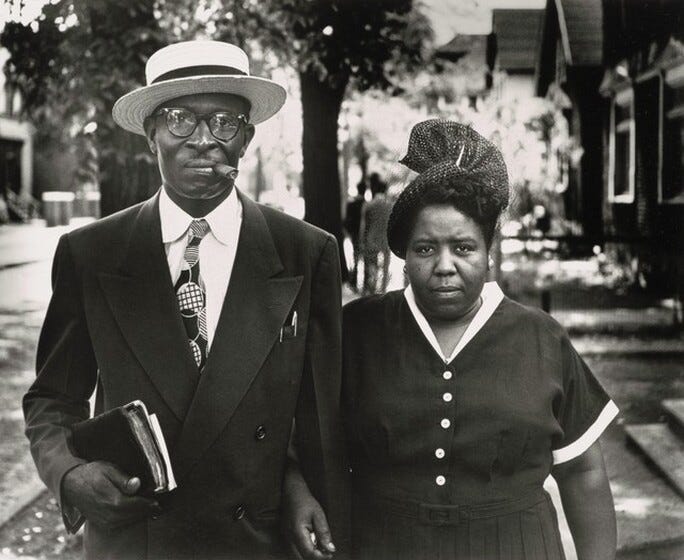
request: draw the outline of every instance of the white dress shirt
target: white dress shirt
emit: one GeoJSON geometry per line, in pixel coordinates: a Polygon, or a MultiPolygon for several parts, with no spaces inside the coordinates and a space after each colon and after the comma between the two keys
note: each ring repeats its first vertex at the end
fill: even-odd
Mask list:
{"type": "MultiPolygon", "coordinates": [[[[207,350],[211,348],[219,317],[233,268],[242,220],[242,207],[234,187],[229,196],[211,212],[204,217],[211,229],[201,241],[199,247],[200,272],[206,288],[207,350]]],[[[159,202],[162,238],[165,248],[171,278],[174,285],[178,280],[188,240],[189,227],[194,218],[188,214],[173,202],[162,186],[159,202]]]]}

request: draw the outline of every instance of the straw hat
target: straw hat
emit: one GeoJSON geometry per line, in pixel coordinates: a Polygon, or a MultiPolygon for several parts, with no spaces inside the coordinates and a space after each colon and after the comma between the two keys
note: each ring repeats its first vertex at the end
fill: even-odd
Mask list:
{"type": "Polygon", "coordinates": [[[271,80],[250,75],[247,55],[242,49],[229,43],[214,41],[187,41],[173,44],[156,51],[148,60],[146,66],[146,86],[141,87],[119,98],[114,105],[112,113],[115,122],[123,128],[134,133],[144,135],[143,121],[163,102],[186,95],[206,93],[224,93],[238,95],[248,100],[251,106],[248,122],[255,124],[265,121],[276,113],[284,104],[286,97],[285,89],[271,80]]]}

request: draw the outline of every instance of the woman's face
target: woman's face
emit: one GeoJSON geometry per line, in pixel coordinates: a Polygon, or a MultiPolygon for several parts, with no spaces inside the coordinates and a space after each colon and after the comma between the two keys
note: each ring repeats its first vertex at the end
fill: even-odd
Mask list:
{"type": "Polygon", "coordinates": [[[488,251],[483,233],[479,225],[473,219],[449,205],[430,205],[420,211],[408,240],[406,255],[406,271],[418,305],[428,319],[449,320],[457,319],[467,313],[478,300],[487,275],[488,251]]]}

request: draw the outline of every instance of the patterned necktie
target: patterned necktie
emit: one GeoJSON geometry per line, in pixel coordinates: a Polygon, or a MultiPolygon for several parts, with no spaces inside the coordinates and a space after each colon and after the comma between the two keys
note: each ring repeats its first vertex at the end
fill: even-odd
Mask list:
{"type": "Polygon", "coordinates": [[[199,250],[199,244],[210,228],[205,219],[191,221],[189,232],[189,239],[185,252],[180,274],[175,286],[175,290],[180,310],[188,337],[191,350],[199,371],[201,372],[206,362],[207,354],[206,297],[206,289],[200,273],[199,250]]]}

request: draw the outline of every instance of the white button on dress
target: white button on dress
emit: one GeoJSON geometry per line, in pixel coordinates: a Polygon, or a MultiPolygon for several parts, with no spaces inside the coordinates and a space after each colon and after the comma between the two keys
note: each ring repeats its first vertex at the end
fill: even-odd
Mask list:
{"type": "Polygon", "coordinates": [[[445,457],[445,453],[444,449],[441,448],[437,448],[435,451],[435,456],[439,459],[441,459],[445,457]]]}
{"type": "Polygon", "coordinates": [[[444,371],[443,375],[443,379],[448,380],[452,379],[453,375],[451,371],[444,371]]]}
{"type": "Polygon", "coordinates": [[[453,397],[451,393],[447,392],[443,394],[443,397],[442,397],[445,402],[451,402],[453,397]]]}
{"type": "Polygon", "coordinates": [[[447,418],[443,418],[440,423],[441,427],[445,429],[447,429],[450,427],[451,423],[449,419],[447,418]]]}
{"type": "Polygon", "coordinates": [[[435,481],[438,486],[443,486],[446,482],[446,480],[444,476],[440,475],[436,477],[435,481]]]}

